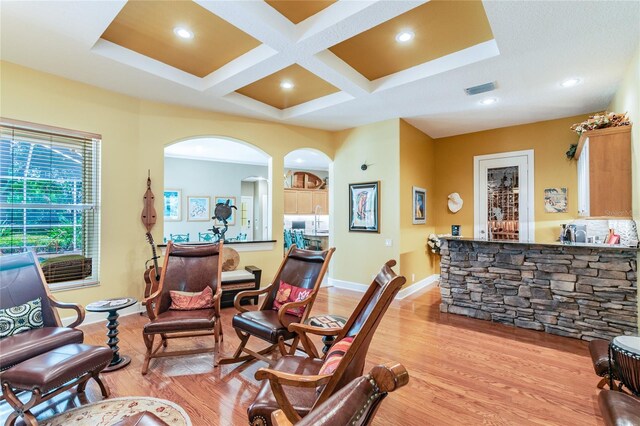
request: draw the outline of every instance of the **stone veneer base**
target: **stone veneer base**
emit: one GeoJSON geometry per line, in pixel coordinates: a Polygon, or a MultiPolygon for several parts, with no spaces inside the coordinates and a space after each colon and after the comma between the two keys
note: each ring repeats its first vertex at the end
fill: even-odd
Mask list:
{"type": "Polygon", "coordinates": [[[587,340],[599,338],[608,339],[624,334],[637,334],[637,269],[636,250],[573,246],[505,243],[457,240],[443,240],[441,251],[441,311],[543,331],[553,334],[587,340]]]}

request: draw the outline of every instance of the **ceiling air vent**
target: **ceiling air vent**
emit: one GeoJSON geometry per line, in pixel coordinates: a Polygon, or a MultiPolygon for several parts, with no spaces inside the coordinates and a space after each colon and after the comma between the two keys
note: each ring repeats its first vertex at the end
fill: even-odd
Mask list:
{"type": "Polygon", "coordinates": [[[465,93],[470,96],[492,91],[496,89],[496,82],[491,82],[483,84],[467,88],[464,89],[465,93]]]}

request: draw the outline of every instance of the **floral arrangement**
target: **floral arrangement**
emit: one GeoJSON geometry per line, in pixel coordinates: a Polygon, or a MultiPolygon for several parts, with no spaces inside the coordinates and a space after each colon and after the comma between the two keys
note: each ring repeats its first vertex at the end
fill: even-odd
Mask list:
{"type": "Polygon", "coordinates": [[[427,243],[433,253],[438,254],[440,253],[441,243],[441,241],[438,235],[432,233],[428,236],[428,240],[427,243]]]}
{"type": "MultiPolygon", "coordinates": [[[[571,125],[571,130],[576,132],[579,135],[586,131],[612,127],[627,126],[631,124],[627,113],[622,114],[604,111],[591,116],[586,120],[582,122],[571,125]]],[[[571,144],[568,151],[566,153],[567,159],[573,159],[575,155],[577,147],[577,144],[571,144]]]]}
{"type": "Polygon", "coordinates": [[[571,126],[571,130],[575,131],[579,135],[586,131],[611,127],[628,126],[630,123],[627,113],[621,114],[605,111],[591,116],[586,120],[580,123],[577,123],[571,126]]]}

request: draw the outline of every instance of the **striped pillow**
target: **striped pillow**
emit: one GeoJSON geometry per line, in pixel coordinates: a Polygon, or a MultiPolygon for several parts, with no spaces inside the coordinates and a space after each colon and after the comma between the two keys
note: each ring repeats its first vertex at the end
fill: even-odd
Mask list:
{"type": "Polygon", "coordinates": [[[329,374],[333,374],[351,345],[353,341],[354,337],[345,337],[333,345],[328,353],[322,366],[318,374],[320,375],[329,374]]]}

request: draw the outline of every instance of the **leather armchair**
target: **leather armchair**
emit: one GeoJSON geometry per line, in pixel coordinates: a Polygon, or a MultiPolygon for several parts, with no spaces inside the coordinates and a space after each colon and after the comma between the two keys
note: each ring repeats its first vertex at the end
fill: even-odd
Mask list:
{"type": "Polygon", "coordinates": [[[168,242],[159,284],[157,290],[144,301],[150,321],[143,327],[143,338],[147,349],[142,369],[142,375],[147,373],[150,361],[153,358],[194,354],[215,351],[219,342],[223,337],[220,316],[222,249],[223,243],[200,245],[179,245],[168,242]],[[194,310],[170,310],[171,300],[170,291],[201,292],[208,286],[212,288],[214,307],[194,310]],[[168,346],[168,339],[194,337],[214,334],[215,347],[201,348],[169,352],[159,350],[168,346]],[[160,346],[154,349],[154,337],[159,334],[161,338],[160,346]]]}
{"type": "Polygon", "coordinates": [[[249,422],[253,426],[271,425],[271,414],[278,409],[282,410],[291,423],[296,423],[350,382],[362,374],[369,346],[376,330],[390,304],[406,280],[404,276],[397,276],[391,268],[397,263],[391,259],[381,269],[343,327],[339,328],[322,328],[294,322],[288,326],[289,330],[298,334],[308,356],[285,356],[278,360],[273,368],[260,368],[255,375],[255,379],[264,381],[256,397],[248,409],[249,422]],[[319,374],[325,358],[318,358],[316,348],[309,339],[308,334],[324,336],[329,335],[336,335],[335,345],[346,337],[353,339],[336,368],[332,374],[319,374]]]}
{"type": "Polygon", "coordinates": [[[335,248],[320,252],[299,249],[293,244],[282,262],[271,284],[263,289],[246,291],[238,293],[234,300],[234,306],[240,312],[233,317],[232,324],[241,341],[240,345],[232,357],[220,359],[218,364],[229,364],[248,361],[257,358],[272,364],[271,360],[262,355],[279,348],[282,355],[295,353],[299,339],[296,331],[292,331],[288,328],[291,324],[304,322],[308,317],[335,248]],[[279,289],[281,281],[300,288],[312,290],[304,300],[285,303],[277,311],[273,309],[275,299],[279,289]],[[251,311],[240,305],[243,298],[266,295],[258,311],[251,311]],[[251,335],[268,342],[271,346],[256,352],[245,347],[251,335]],[[305,306],[301,317],[288,314],[286,310],[305,306]],[[293,340],[288,346],[285,341],[293,340]]]}
{"type": "MultiPolygon", "coordinates": [[[[356,378],[313,410],[304,418],[298,422],[296,426],[327,426],[342,425],[363,426],[370,425],[382,401],[389,393],[407,384],[409,380],[408,372],[401,364],[393,363],[375,366],[368,375],[356,378]]],[[[289,426],[294,425],[286,416],[282,410],[278,410],[272,413],[271,419],[274,426],[289,426]]]]}
{"type": "Polygon", "coordinates": [[[41,298],[43,328],[34,329],[0,339],[0,374],[11,367],[39,355],[69,344],[82,343],[84,338],[83,332],[75,328],[84,321],[85,313],[84,308],[78,304],[58,302],[51,294],[36,256],[32,251],[19,254],[0,256],[0,309],[5,309],[23,304],[34,299],[41,298]],[[63,327],[56,308],[76,310],[77,318],[69,326],[63,327]]]}

